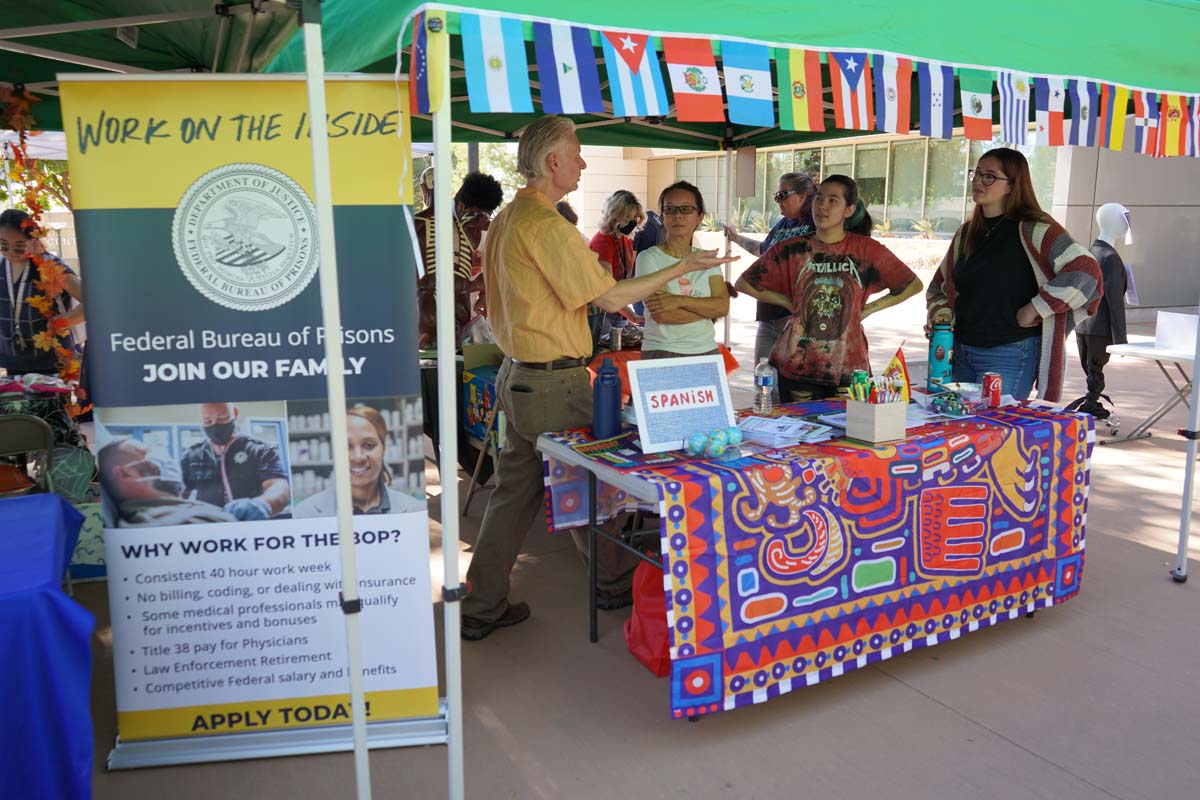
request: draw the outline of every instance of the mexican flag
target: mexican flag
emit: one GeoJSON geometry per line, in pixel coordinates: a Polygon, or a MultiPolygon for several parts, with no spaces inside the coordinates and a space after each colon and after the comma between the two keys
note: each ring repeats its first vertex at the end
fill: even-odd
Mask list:
{"type": "Polygon", "coordinates": [[[992,109],[993,105],[992,90],[994,75],[992,71],[983,70],[961,69],[959,73],[959,81],[964,132],[966,138],[975,140],[988,141],[992,140],[992,109]]]}

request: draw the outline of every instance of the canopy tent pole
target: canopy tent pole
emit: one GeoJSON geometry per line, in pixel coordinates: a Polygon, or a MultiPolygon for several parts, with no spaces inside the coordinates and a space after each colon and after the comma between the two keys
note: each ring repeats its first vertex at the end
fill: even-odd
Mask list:
{"type": "MultiPolygon", "coordinates": [[[[1198,323],[1193,365],[1191,401],[1188,425],[1184,432],[1187,437],[1187,454],[1184,478],[1180,523],[1180,530],[1176,568],[1170,572],[1174,580],[1181,583],[1187,581],[1187,564],[1197,448],[1197,436],[1200,429],[1200,323],[1198,323]]],[[[1200,304],[1198,304],[1198,319],[1200,319],[1200,304]]]]}
{"type": "Polygon", "coordinates": [[[308,115],[311,123],[314,199],[317,212],[320,260],[319,276],[323,327],[327,333],[324,345],[327,368],[327,393],[334,474],[342,584],[341,603],[345,614],[356,786],[357,800],[370,800],[371,794],[361,643],[361,602],[359,598],[351,495],[345,385],[336,256],[330,167],[326,119],[326,103],[319,0],[304,0],[301,12],[305,56],[308,115]]]}
{"type": "MultiPolygon", "coordinates": [[[[726,148],[725,182],[726,188],[722,218],[725,224],[732,225],[732,210],[733,206],[732,199],[734,188],[734,165],[735,151],[731,146],[726,148]]],[[[724,317],[724,344],[727,350],[731,345],[731,311],[724,317]]],[[[732,263],[726,263],[725,268],[725,278],[727,283],[732,284],[732,263]]],[[[732,255],[733,242],[731,238],[726,238],[725,257],[732,255]]]]}
{"type": "MultiPolygon", "coordinates": [[[[456,343],[454,305],[453,239],[455,222],[453,214],[451,146],[452,105],[449,101],[450,93],[449,64],[440,67],[430,66],[430,75],[441,75],[441,96],[445,99],[440,108],[433,110],[434,205],[438,368],[437,372],[440,455],[443,580],[444,643],[446,679],[446,706],[448,745],[448,798],[462,800],[464,793],[464,778],[460,603],[445,596],[447,592],[461,593],[458,558],[459,553],[458,424],[456,409],[456,392],[460,391],[456,367],[456,343]]],[[[430,57],[449,57],[447,49],[431,53],[430,57]]]]}

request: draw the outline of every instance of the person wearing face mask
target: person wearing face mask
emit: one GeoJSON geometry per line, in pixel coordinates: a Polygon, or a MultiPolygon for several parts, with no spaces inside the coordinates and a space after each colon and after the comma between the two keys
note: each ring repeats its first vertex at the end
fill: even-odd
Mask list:
{"type": "MultiPolygon", "coordinates": [[[[498,181],[486,174],[474,172],[467,175],[454,198],[455,231],[453,251],[455,328],[457,338],[470,320],[472,309],[472,294],[484,292],[481,270],[481,246],[493,214],[503,200],[503,190],[498,181]]],[[[421,174],[421,185],[428,207],[414,215],[414,227],[423,258],[425,274],[417,279],[419,349],[435,349],[437,342],[435,229],[433,202],[433,167],[421,174]]],[[[483,299],[477,304],[482,308],[483,299]]]]}
{"type": "Polygon", "coordinates": [[[290,489],[277,446],[256,439],[240,435],[237,430],[238,409],[233,403],[205,403],[200,406],[200,418],[207,440],[192,446],[182,455],[180,466],[185,492],[190,496],[223,509],[242,521],[265,520],[284,512],[290,501],[290,489]]]}
{"type": "MultiPolygon", "coordinates": [[[[618,190],[607,198],[604,204],[598,231],[588,244],[599,257],[601,264],[611,272],[614,279],[620,281],[633,277],[635,268],[635,258],[632,235],[636,229],[645,219],[642,207],[635,195],[627,190],[618,190]]],[[[641,324],[642,320],[632,308],[628,307],[614,314],[607,314],[600,336],[608,332],[614,325],[621,327],[630,322],[641,324]]]]}
{"type": "MultiPolygon", "coordinates": [[[[27,373],[58,374],[57,355],[53,349],[43,350],[36,347],[33,337],[48,330],[49,320],[26,301],[37,292],[35,282],[40,279],[37,261],[57,263],[66,272],[66,292],[52,299],[58,306],[63,319],[70,325],[80,324],[84,318],[82,304],[66,310],[72,298],[82,303],[82,289],[80,280],[73,270],[59,259],[44,252],[40,242],[35,237],[36,225],[26,212],[10,209],[0,213],[0,268],[5,278],[5,291],[0,292],[0,364],[12,377],[27,373]]],[[[68,329],[61,345],[73,349],[74,342],[68,329]]]]}
{"type": "Polygon", "coordinates": [[[233,515],[212,504],[181,496],[183,487],[178,468],[174,463],[151,456],[149,448],[133,438],[119,438],[103,446],[97,454],[98,471],[105,502],[106,525],[110,527],[148,527],[237,521],[233,515]]]}
{"type": "MultiPolygon", "coordinates": [[[[386,514],[416,511],[426,507],[424,503],[408,495],[391,489],[392,475],[386,463],[386,445],[388,432],[385,421],[379,411],[371,407],[360,405],[347,409],[347,426],[350,467],[351,498],[355,514],[386,514]]],[[[336,487],[332,485],[298,504],[293,513],[295,519],[336,515],[336,487]]]]}

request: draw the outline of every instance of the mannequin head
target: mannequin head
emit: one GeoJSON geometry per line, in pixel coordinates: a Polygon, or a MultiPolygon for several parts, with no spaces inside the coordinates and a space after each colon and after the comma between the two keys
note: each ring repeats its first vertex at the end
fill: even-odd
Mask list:
{"type": "Polygon", "coordinates": [[[1132,235],[1128,209],[1119,203],[1106,203],[1096,211],[1096,219],[1099,226],[1099,233],[1098,238],[1112,245],[1116,244],[1124,237],[1124,244],[1132,244],[1132,235]]]}

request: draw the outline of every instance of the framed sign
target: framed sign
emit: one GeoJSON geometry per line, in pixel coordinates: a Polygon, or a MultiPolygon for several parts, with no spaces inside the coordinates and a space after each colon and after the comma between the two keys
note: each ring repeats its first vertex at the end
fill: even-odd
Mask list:
{"type": "Polygon", "coordinates": [[[701,356],[629,362],[627,366],[633,404],[643,453],[653,453],[682,449],[687,438],[698,433],[707,434],[717,429],[733,426],[735,421],[722,355],[701,356]]]}

